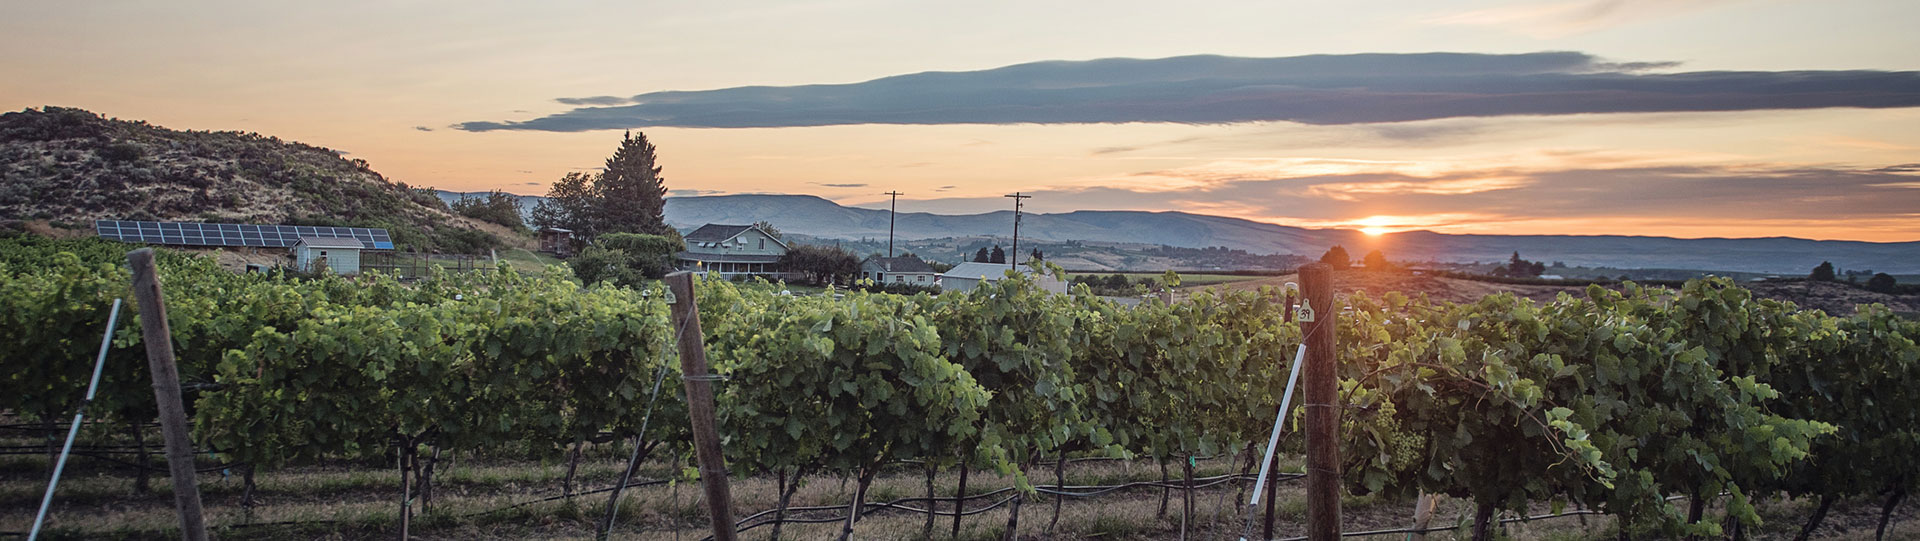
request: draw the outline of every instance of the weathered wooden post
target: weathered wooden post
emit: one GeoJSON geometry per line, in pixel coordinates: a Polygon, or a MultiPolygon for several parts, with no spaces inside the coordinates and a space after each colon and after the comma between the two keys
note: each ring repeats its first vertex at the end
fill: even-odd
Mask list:
{"type": "Polygon", "coordinates": [[[703,340],[693,288],[691,272],[682,271],[666,275],[665,281],[674,297],[670,305],[678,339],[679,353],[697,460],[716,541],[735,541],[736,533],[731,501],[728,474],[717,433],[715,407],[710,370],[705,356],[703,340]]]}
{"type": "Polygon", "coordinates": [[[128,252],[134,294],[140,307],[140,320],[162,429],[172,485],[181,524],[182,537],[189,541],[206,541],[207,537],[200,495],[197,486],[193,452],[181,398],[181,391],[162,292],[151,247],[128,252]]]}
{"type": "Polygon", "coordinates": [[[1317,263],[1303,266],[1300,271],[1304,301],[1297,318],[1304,326],[1305,365],[1303,372],[1307,475],[1307,536],[1310,541],[1337,541],[1341,531],[1340,504],[1341,482],[1339,466],[1338,432],[1341,406],[1338,402],[1337,373],[1334,338],[1337,328],[1330,265],[1317,263]]]}

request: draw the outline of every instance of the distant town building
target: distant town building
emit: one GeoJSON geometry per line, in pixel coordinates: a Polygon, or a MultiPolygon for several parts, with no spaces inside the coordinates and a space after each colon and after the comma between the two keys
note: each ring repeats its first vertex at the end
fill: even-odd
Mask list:
{"type": "Polygon", "coordinates": [[[572,256],[572,231],[567,229],[548,227],[537,231],[540,250],[563,258],[572,256]]]}
{"type": "Polygon", "coordinates": [[[728,277],[743,275],[777,277],[781,274],[776,265],[790,248],[784,242],[753,225],[736,225],[706,224],[684,236],[686,250],[675,255],[676,266],[683,270],[720,274],[728,277]]]}
{"type": "Polygon", "coordinates": [[[922,286],[931,286],[937,281],[938,275],[929,264],[915,256],[902,256],[893,258],[877,257],[870,258],[862,263],[860,277],[881,284],[901,283],[922,286]]]}
{"type": "MultiPolygon", "coordinates": [[[[1014,267],[1010,264],[1004,263],[964,262],[939,275],[937,283],[946,291],[969,291],[984,281],[989,282],[998,281],[1006,277],[1006,272],[1014,267]]],[[[1040,273],[1025,265],[1021,265],[1017,270],[1033,279],[1043,290],[1064,294],[1068,288],[1066,282],[1045,274],[1040,273]]]]}
{"type": "Polygon", "coordinates": [[[1563,276],[1554,274],[1540,274],[1537,278],[1545,280],[1562,280],[1565,278],[1563,276]]]}
{"type": "Polygon", "coordinates": [[[295,258],[295,268],[308,272],[317,272],[324,268],[336,274],[356,274],[360,272],[361,262],[360,253],[364,246],[360,241],[352,238],[328,237],[302,237],[291,247],[295,258]]]}

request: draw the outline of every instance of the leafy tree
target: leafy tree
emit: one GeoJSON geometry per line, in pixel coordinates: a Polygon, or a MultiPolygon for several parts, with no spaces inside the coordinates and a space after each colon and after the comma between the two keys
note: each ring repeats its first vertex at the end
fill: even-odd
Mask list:
{"type": "MultiPolygon", "coordinates": [[[[1543,273],[1545,269],[1545,265],[1538,262],[1532,262],[1522,259],[1516,250],[1512,255],[1506,268],[1506,272],[1505,276],[1518,277],[1536,277],[1543,273]]],[[[1500,276],[1497,272],[1495,276],[1500,276]]]]}
{"type": "Polygon", "coordinates": [[[664,181],[660,176],[661,167],[656,164],[655,148],[642,133],[637,136],[629,132],[613,156],[607,159],[605,169],[596,183],[598,219],[604,232],[621,232],[663,234],[671,230],[664,222],[664,199],[666,192],[664,181]]]}
{"type": "Polygon", "coordinates": [[[1336,269],[1345,269],[1350,267],[1351,263],[1350,257],[1347,251],[1341,245],[1334,245],[1320,258],[1320,262],[1333,266],[1336,269]]]}
{"type": "Polygon", "coordinates": [[[1895,292],[1896,279],[1890,275],[1885,273],[1877,273],[1868,280],[1865,286],[1869,291],[1891,294],[1895,292]]]}
{"type": "Polygon", "coordinates": [[[833,283],[845,283],[858,274],[860,265],[857,256],[849,250],[836,246],[806,245],[795,245],[781,258],[779,265],[785,270],[803,274],[807,282],[818,285],[833,283]]]}
{"type": "Polygon", "coordinates": [[[651,279],[657,279],[672,271],[673,255],[685,249],[685,243],[677,232],[671,232],[666,235],[653,235],[630,233],[608,233],[596,239],[595,244],[607,248],[625,251],[628,257],[627,266],[639,274],[651,279]]]}
{"type": "Polygon", "coordinates": [[[989,256],[988,248],[983,246],[975,254],[971,262],[989,262],[989,256]]]}
{"type": "Polygon", "coordinates": [[[594,190],[595,178],[592,174],[581,172],[570,172],[552,185],[545,199],[538,203],[532,213],[531,219],[533,226],[541,228],[558,228],[572,230],[578,239],[591,239],[597,231],[592,218],[598,197],[594,190]]]}
{"type": "Polygon", "coordinates": [[[1007,263],[1005,251],[1000,246],[995,245],[989,254],[988,262],[999,264],[1007,263]]]}
{"type": "Polygon", "coordinates": [[[1820,265],[1814,268],[1809,276],[1809,280],[1818,281],[1835,281],[1835,271],[1833,265],[1827,261],[1823,261],[1820,265]]]}
{"type": "Polygon", "coordinates": [[[1375,249],[1370,252],[1364,257],[1363,261],[1366,268],[1371,271],[1378,271],[1387,270],[1392,266],[1385,257],[1381,250],[1375,249]]]}
{"type": "Polygon", "coordinates": [[[1044,261],[1044,253],[1040,250],[1038,248],[1034,248],[1030,253],[1030,261],[1044,261]]]}
{"type": "Polygon", "coordinates": [[[770,236],[776,239],[780,239],[784,236],[770,221],[762,220],[755,223],[754,227],[758,228],[770,236]]]}
{"type": "Polygon", "coordinates": [[[608,282],[619,285],[632,285],[638,283],[641,275],[631,267],[632,257],[625,250],[608,248],[597,243],[588,247],[569,260],[567,264],[582,282],[589,285],[602,282],[608,282]]]}
{"type": "Polygon", "coordinates": [[[452,204],[449,209],[459,215],[505,226],[517,230],[525,229],[517,197],[499,190],[493,190],[480,197],[463,197],[452,204]]]}

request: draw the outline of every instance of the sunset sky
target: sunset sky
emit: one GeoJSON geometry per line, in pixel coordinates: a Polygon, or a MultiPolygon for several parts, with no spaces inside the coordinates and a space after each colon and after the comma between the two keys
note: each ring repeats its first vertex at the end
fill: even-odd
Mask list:
{"type": "Polygon", "coordinates": [[[396,181],[460,191],[494,189],[534,195],[568,171],[598,168],[628,127],[643,130],[658,146],[668,185],[676,194],[803,193],[869,207],[899,189],[901,210],[970,213],[1004,209],[1011,191],[1034,193],[1028,208],[1046,213],[1088,209],[1183,210],[1294,225],[1506,234],[1614,234],[1920,241],[1920,14],[1920,1],[1624,0],[1436,2],[914,2],[853,0],[776,2],[0,2],[0,110],[65,105],[174,128],[254,131],[349,152],[396,181]]]}

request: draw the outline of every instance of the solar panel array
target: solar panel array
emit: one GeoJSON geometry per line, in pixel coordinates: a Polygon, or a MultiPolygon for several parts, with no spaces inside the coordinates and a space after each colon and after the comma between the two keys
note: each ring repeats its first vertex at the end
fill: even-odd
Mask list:
{"type": "Polygon", "coordinates": [[[136,221],[96,220],[96,231],[100,237],[119,241],[170,245],[248,247],[291,247],[302,237],[325,237],[358,239],[369,249],[390,250],[395,247],[387,229],[319,226],[302,226],[136,221]]]}

